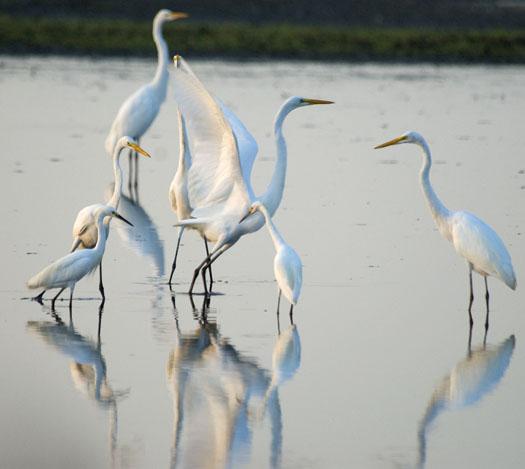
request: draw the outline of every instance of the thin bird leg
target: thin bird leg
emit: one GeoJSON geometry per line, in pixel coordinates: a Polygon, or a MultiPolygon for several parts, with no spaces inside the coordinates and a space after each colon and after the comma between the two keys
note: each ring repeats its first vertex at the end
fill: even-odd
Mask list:
{"type": "Polygon", "coordinates": [[[60,295],[65,289],[66,288],[62,288],[52,300],[51,307],[52,310],[56,309],[55,308],[55,303],[57,299],[60,295]]]}
{"type": "Polygon", "coordinates": [[[484,277],[484,278],[486,290],[485,298],[486,300],[486,311],[485,330],[485,334],[487,333],[489,326],[489,296],[488,285],[487,276],[484,277]]]}
{"type": "Polygon", "coordinates": [[[469,270],[469,274],[470,294],[470,298],[468,310],[469,316],[470,326],[471,328],[473,324],[473,320],[471,310],[473,302],[474,297],[473,292],[472,270],[472,266],[470,266],[469,270]]]}
{"type": "MultiPolygon", "coordinates": [[[[209,262],[204,266],[204,270],[209,269],[210,269],[212,264],[234,244],[229,244],[231,245],[224,245],[218,250],[214,253],[211,254],[209,262]]],[[[210,294],[211,292],[211,284],[210,286],[210,294]]]]}
{"type": "Polygon", "coordinates": [[[103,284],[102,273],[102,260],[99,265],[99,290],[101,294],[103,300],[105,300],[105,293],[103,284]]]}
{"type": "MultiPolygon", "coordinates": [[[[208,243],[205,237],[203,237],[205,245],[206,253],[207,253],[207,257],[210,257],[209,248],[208,243]]],[[[210,289],[211,291],[211,286],[213,283],[213,277],[211,267],[207,270],[209,270],[210,284],[210,289]]]]}
{"type": "Polygon", "coordinates": [[[105,300],[103,299],[100,304],[99,307],[98,325],[97,332],[97,338],[100,345],[101,331],[102,319],[104,303],[105,303],[105,300]]]}
{"type": "MultiPolygon", "coordinates": [[[[191,296],[193,292],[194,285],[203,266],[210,260],[207,256],[196,268],[194,271],[193,278],[188,292],[191,296]]],[[[205,293],[207,294],[206,284],[204,285],[205,289],[205,293]]]]}
{"type": "Polygon", "coordinates": [[[279,293],[278,294],[277,311],[277,316],[279,316],[280,312],[280,304],[282,291],[279,289],[278,288],[279,293]]]}
{"type": "Polygon", "coordinates": [[[293,311],[294,305],[292,304],[291,303],[290,310],[289,314],[290,320],[291,325],[294,325],[293,318],[293,311]]]}
{"type": "Polygon", "coordinates": [[[69,307],[69,311],[71,315],[72,310],[72,306],[73,296],[74,287],[71,287],[70,290],[69,307]]]}
{"type": "MultiPolygon", "coordinates": [[[[184,231],[184,227],[180,227],[180,229],[175,253],[171,271],[169,279],[169,284],[170,288],[171,288],[173,276],[175,271],[179,248],[182,236],[184,231]]],[[[209,253],[208,256],[209,258],[209,253]]]]}
{"type": "Polygon", "coordinates": [[[32,298],[32,301],[36,301],[40,304],[42,305],[43,303],[43,296],[46,291],[47,290],[43,290],[40,294],[32,298]]]}
{"type": "Polygon", "coordinates": [[[471,355],[471,348],[472,334],[472,330],[473,328],[471,324],[469,328],[468,346],[467,354],[469,358],[471,355]]]}

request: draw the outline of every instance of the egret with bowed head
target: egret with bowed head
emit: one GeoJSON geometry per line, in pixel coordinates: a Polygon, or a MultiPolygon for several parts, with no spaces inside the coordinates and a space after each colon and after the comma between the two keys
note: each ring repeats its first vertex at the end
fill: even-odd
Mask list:
{"type": "Polygon", "coordinates": [[[453,211],[448,209],[437,196],[430,182],[430,171],[432,163],[430,148],[423,136],[416,132],[407,132],[401,136],[375,147],[377,149],[399,144],[410,143],[419,146],[423,151],[423,163],[420,173],[420,184],[434,220],[442,236],[452,243],[457,253],[467,261],[469,272],[470,296],[468,309],[470,325],[472,326],[473,322],[471,311],[473,300],[472,270],[476,271],[484,278],[486,294],[486,303],[487,311],[485,323],[485,328],[488,329],[489,321],[489,295],[487,277],[493,276],[499,279],[514,291],[516,289],[517,283],[510,255],[502,240],[492,228],[476,216],[466,211],[453,211]]]}
{"type": "Polygon", "coordinates": [[[26,283],[29,289],[44,288],[42,292],[33,299],[42,303],[43,294],[49,289],[60,288],[59,292],[52,300],[52,309],[54,309],[56,301],[65,288],[70,288],[69,307],[71,311],[74,290],[77,282],[89,273],[93,271],[101,262],[104,254],[109,226],[104,220],[105,217],[116,217],[131,225],[131,223],[118,214],[114,208],[110,206],[103,206],[96,212],[96,224],[98,232],[97,241],[95,247],[75,251],[55,261],[33,277],[26,283]]]}
{"type": "Polygon", "coordinates": [[[274,273],[279,289],[277,312],[279,315],[281,292],[290,303],[290,319],[292,319],[293,309],[297,303],[299,298],[302,284],[302,263],[300,258],[296,251],[285,241],[273,222],[267,209],[260,201],[256,201],[251,206],[247,214],[241,221],[258,211],[262,214],[271,237],[275,248],[276,254],[274,258],[274,273]]]}

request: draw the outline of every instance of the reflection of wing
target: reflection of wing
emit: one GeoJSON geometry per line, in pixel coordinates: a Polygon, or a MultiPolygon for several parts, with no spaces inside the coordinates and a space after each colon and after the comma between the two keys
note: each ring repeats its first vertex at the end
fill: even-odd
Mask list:
{"type": "MultiPolygon", "coordinates": [[[[172,467],[237,467],[237,463],[247,460],[251,451],[252,433],[250,426],[250,419],[254,402],[263,398],[265,390],[270,386],[270,380],[266,371],[258,366],[254,361],[243,356],[229,343],[218,336],[218,332],[214,324],[207,323],[192,334],[183,334],[169,356],[167,368],[168,383],[172,394],[174,418],[174,429],[172,451],[172,467]],[[208,449],[204,452],[200,449],[204,446],[208,449]],[[192,430],[199,427],[197,434],[192,430]]],[[[278,436],[272,439],[272,444],[280,449],[281,417],[278,395],[271,402],[272,431],[278,436]],[[274,422],[274,417],[280,421],[274,422]]],[[[273,454],[280,451],[272,447],[272,460],[276,460],[273,454]]]]}
{"type": "MultiPolygon", "coordinates": [[[[231,196],[243,198],[248,204],[249,200],[249,193],[243,178],[237,140],[233,133],[232,128],[218,105],[195,75],[189,70],[187,66],[175,68],[174,73],[174,93],[180,110],[184,117],[189,138],[190,151],[192,156],[192,164],[188,174],[188,190],[191,207],[202,208],[223,206],[231,196]]],[[[247,139],[242,138],[242,146],[246,146],[247,139]]],[[[251,165],[247,165],[248,171],[251,170],[251,165]]]]}
{"type": "Polygon", "coordinates": [[[426,457],[426,434],[431,424],[443,411],[460,409],[475,404],[496,387],[503,377],[509,365],[515,346],[515,337],[512,335],[497,346],[480,347],[470,353],[454,367],[450,374],[444,378],[436,388],[431,398],[419,427],[419,452],[420,466],[424,465],[426,457]]]}
{"type": "Polygon", "coordinates": [[[164,275],[164,250],[163,243],[159,236],[156,226],[150,217],[141,205],[122,195],[120,200],[119,209],[119,213],[133,224],[133,227],[120,222],[112,224],[122,240],[127,246],[141,257],[147,258],[155,269],[155,275],[160,277],[164,275]]]}

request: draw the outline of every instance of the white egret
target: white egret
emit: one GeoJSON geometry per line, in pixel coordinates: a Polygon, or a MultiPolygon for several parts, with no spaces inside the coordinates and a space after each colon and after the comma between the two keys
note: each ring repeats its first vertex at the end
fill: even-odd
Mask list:
{"type": "MultiPolygon", "coordinates": [[[[122,195],[122,171],[120,165],[120,157],[121,151],[125,148],[129,148],[149,158],[151,156],[137,144],[135,140],[127,136],[123,136],[118,141],[114,149],[113,154],[114,186],[112,195],[107,204],[93,204],[83,208],[78,213],[74,223],[72,232],[73,238],[72,252],[79,248],[92,248],[96,245],[98,238],[98,230],[96,224],[96,217],[101,208],[108,206],[117,209],[122,195]]],[[[102,265],[99,265],[99,290],[103,298],[105,297],[102,276],[102,265]]],[[[108,219],[105,223],[110,223],[108,219]]]]}
{"type": "Polygon", "coordinates": [[[473,350],[470,349],[470,342],[467,356],[459,362],[434,390],[418,429],[419,456],[418,467],[424,468],[426,460],[427,433],[439,415],[448,410],[459,410],[476,404],[497,387],[508,369],[515,347],[515,337],[512,335],[498,345],[481,346],[473,350]]]}
{"type": "Polygon", "coordinates": [[[302,263],[300,257],[292,247],[288,245],[274,224],[267,209],[261,202],[255,201],[251,206],[247,214],[241,221],[258,211],[263,214],[265,222],[275,247],[276,254],[274,258],[274,273],[279,289],[277,312],[279,315],[279,310],[281,294],[290,302],[290,318],[292,318],[293,308],[297,303],[299,298],[302,284],[302,263]]]}
{"type": "MultiPolygon", "coordinates": [[[[188,17],[188,14],[162,9],[156,15],[153,21],[153,38],[157,49],[158,63],[155,75],[151,82],[143,86],[125,100],[121,106],[113,123],[105,142],[106,152],[111,155],[119,138],[125,135],[129,135],[138,141],[149,128],[155,119],[166,97],[169,75],[168,66],[170,61],[168,47],[162,35],[162,30],[164,23],[188,17]]],[[[130,152],[130,163],[129,172],[130,188],[133,175],[132,164],[132,157],[130,152]]],[[[134,183],[137,187],[137,157],[135,153],[135,168],[134,183]]]]}
{"type": "Polygon", "coordinates": [[[131,223],[117,213],[113,207],[107,206],[102,206],[97,213],[96,220],[96,224],[98,231],[98,237],[95,247],[81,250],[70,253],[54,262],[30,279],[27,283],[28,288],[32,289],[41,288],[45,289],[34,299],[41,302],[43,295],[48,289],[55,288],[60,288],[59,292],[52,300],[52,309],[54,309],[56,300],[65,288],[70,288],[70,294],[69,307],[71,311],[74,288],[77,282],[89,273],[93,271],[101,262],[105,249],[107,237],[108,224],[104,223],[104,218],[109,216],[118,218],[131,225],[131,223]]]}
{"type": "Polygon", "coordinates": [[[331,104],[331,101],[296,97],[289,98],[281,107],[274,122],[274,131],[277,147],[277,162],[272,178],[266,191],[256,198],[249,179],[258,148],[254,139],[237,117],[229,110],[214,99],[196,77],[184,67],[175,68],[174,93],[181,112],[184,117],[189,140],[192,163],[188,171],[188,198],[192,210],[190,219],[179,221],[176,226],[196,228],[208,241],[215,243],[213,250],[195,269],[189,291],[191,294],[201,268],[206,292],[205,270],[221,255],[238,241],[243,235],[257,231],[264,225],[264,217],[259,214],[253,214],[239,224],[239,219],[244,216],[253,201],[260,200],[267,208],[271,216],[275,213],[282,199],[286,175],[287,157],[286,145],[282,130],[283,121],[291,111],[300,107],[318,104],[331,104]]]}
{"type": "MultiPolygon", "coordinates": [[[[180,111],[178,111],[179,135],[179,157],[177,169],[169,188],[169,198],[172,209],[177,215],[178,220],[182,220],[191,218],[192,208],[189,201],[188,186],[188,172],[192,164],[185,121],[180,111]]],[[[185,227],[181,226],[179,232],[174,258],[169,279],[169,285],[171,285],[176,266],[177,259],[181,240],[185,227]]],[[[174,56],[175,66],[179,67],[183,62],[180,56],[174,56]]],[[[203,236],[207,257],[209,254],[209,250],[207,240],[203,236]]]]}
{"type": "Polygon", "coordinates": [[[423,163],[420,173],[420,183],[434,220],[442,236],[452,243],[457,253],[467,260],[469,270],[470,298],[468,312],[471,327],[473,323],[471,310],[473,299],[472,270],[484,277],[486,292],[485,296],[487,309],[485,328],[488,329],[489,313],[489,295],[487,277],[491,275],[501,280],[511,289],[515,290],[517,283],[510,256],[503,242],[495,231],[491,227],[471,213],[463,211],[451,211],[442,203],[433,189],[430,180],[430,170],[432,162],[430,149],[424,138],[418,132],[407,132],[401,136],[375,147],[376,149],[398,144],[411,143],[418,145],[423,151],[424,157],[423,163]]]}

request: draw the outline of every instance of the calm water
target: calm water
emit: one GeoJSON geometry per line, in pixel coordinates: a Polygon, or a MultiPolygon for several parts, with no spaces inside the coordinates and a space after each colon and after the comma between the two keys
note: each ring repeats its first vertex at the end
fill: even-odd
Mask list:
{"type": "Polygon", "coordinates": [[[0,408],[0,468],[180,467],[389,468],[523,468],[525,423],[525,296],[521,285],[515,293],[492,279],[492,323],[483,348],[483,282],[476,277],[475,321],[470,354],[468,348],[466,267],[436,231],[418,187],[419,153],[410,145],[375,152],[372,147],[407,130],[417,130],[427,137],[434,153],[433,183],[449,208],[469,208],[495,227],[510,248],[520,284],[525,265],[524,234],[525,160],[523,146],[525,68],[339,65],[269,62],[261,64],[194,62],[193,67],[208,87],[238,113],[261,144],[253,178],[256,190],[263,190],[274,166],[271,120],[282,100],[292,94],[335,100],[337,105],[299,109],[289,116],[285,129],[290,154],[286,191],[275,221],[305,262],[303,292],[293,328],[282,314],[279,336],[275,314],[276,292],[272,269],[273,248],[265,229],[243,240],[216,264],[217,292],[203,318],[200,295],[193,306],[185,293],[191,273],[204,254],[201,239],[188,232],[181,252],[174,296],[165,284],[177,235],[167,196],[178,153],[176,110],[171,95],[142,144],[154,157],[140,162],[139,204],[126,197],[119,210],[137,225],[133,232],[114,221],[104,260],[107,302],[100,313],[96,275],[78,284],[72,319],[63,301],[55,311],[26,300],[25,280],[70,248],[72,223],[79,208],[103,199],[112,178],[110,158],[102,152],[105,135],[121,101],[154,74],[152,61],[100,61],[4,57],[0,59],[0,90],[3,166],[0,176],[3,260],[1,269],[0,362],[2,373],[0,408]]]}

